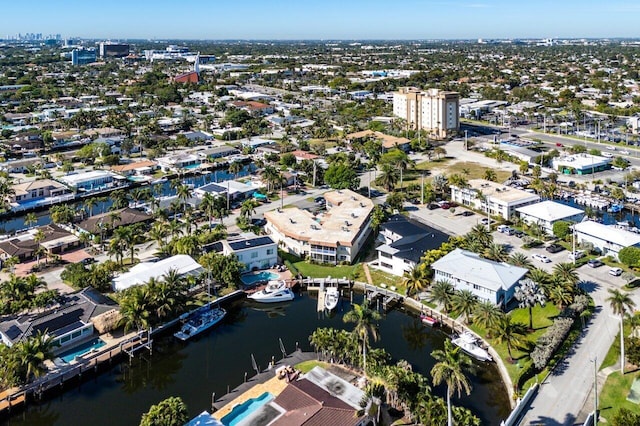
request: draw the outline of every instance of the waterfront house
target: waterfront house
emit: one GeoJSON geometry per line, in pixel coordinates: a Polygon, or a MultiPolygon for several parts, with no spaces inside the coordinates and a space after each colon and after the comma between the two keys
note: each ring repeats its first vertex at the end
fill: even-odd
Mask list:
{"type": "Polygon", "coordinates": [[[616,260],[621,249],[632,246],[636,247],[640,247],[640,234],[623,229],[613,225],[606,225],[592,221],[586,221],[573,225],[577,244],[588,243],[592,244],[594,248],[600,250],[603,255],[611,256],[616,260]]]}
{"type": "Polygon", "coordinates": [[[202,199],[207,192],[215,196],[221,196],[226,197],[228,192],[230,202],[245,200],[251,198],[258,189],[249,183],[245,183],[231,180],[214,183],[210,183],[197,188],[194,191],[194,195],[202,199]]]}
{"type": "Polygon", "coordinates": [[[103,190],[118,186],[119,180],[124,180],[125,178],[110,171],[102,170],[94,170],[90,171],[66,175],[59,178],[60,181],[76,191],[83,191],[87,192],[103,190]]]}
{"type": "Polygon", "coordinates": [[[431,266],[434,271],[433,282],[446,281],[453,285],[456,290],[469,290],[481,300],[486,300],[498,305],[506,307],[513,297],[516,288],[519,282],[528,273],[528,269],[519,267],[482,258],[478,254],[457,248],[432,264],[431,266]]]}
{"type": "Polygon", "coordinates": [[[221,241],[222,253],[226,256],[235,255],[240,262],[244,265],[244,271],[249,271],[259,269],[266,269],[278,263],[277,254],[277,245],[270,236],[257,236],[252,233],[245,233],[238,236],[221,241]]]}
{"type": "Polygon", "coordinates": [[[203,150],[198,152],[198,155],[204,159],[214,160],[215,159],[222,158],[233,155],[240,154],[240,152],[237,148],[225,145],[220,145],[222,146],[217,146],[209,149],[203,150]]]}
{"type": "Polygon", "coordinates": [[[30,229],[4,240],[0,241],[0,259],[5,259],[14,256],[21,261],[29,260],[33,258],[38,247],[42,247],[48,254],[60,254],[78,248],[80,244],[79,238],[59,225],[54,224],[50,224],[30,229]],[[44,234],[44,238],[41,242],[36,242],[35,235],[40,230],[44,234]]]}
{"type": "Polygon", "coordinates": [[[131,163],[112,166],[110,169],[114,172],[118,173],[124,176],[132,176],[137,175],[139,176],[152,174],[158,167],[157,162],[150,160],[143,160],[141,161],[131,162],[131,163]]]}
{"type": "Polygon", "coordinates": [[[163,172],[183,172],[199,168],[202,160],[197,154],[178,154],[159,158],[158,157],[157,162],[163,172]]]}
{"type": "Polygon", "coordinates": [[[360,195],[350,190],[346,189],[324,193],[327,210],[324,214],[315,215],[308,211],[297,208],[278,209],[264,213],[266,221],[265,231],[286,251],[302,258],[308,258],[315,262],[322,263],[337,264],[341,262],[351,263],[355,260],[370,233],[371,219],[371,213],[373,209],[373,202],[368,198],[360,195]]]}
{"type": "Polygon", "coordinates": [[[13,194],[9,195],[8,201],[13,204],[23,204],[30,203],[47,198],[52,198],[61,197],[72,192],[64,185],[50,179],[44,179],[40,180],[35,180],[12,185],[14,192],[13,194]]]}
{"type": "Polygon", "coordinates": [[[186,255],[177,255],[155,262],[143,262],[134,266],[127,272],[115,277],[112,282],[113,291],[121,291],[131,287],[146,284],[151,278],[161,281],[166,274],[173,270],[177,272],[180,277],[193,276],[198,276],[203,272],[204,268],[190,256],[186,255]]]}
{"type": "Polygon", "coordinates": [[[29,171],[29,169],[34,169],[40,166],[44,167],[44,163],[41,158],[22,158],[24,159],[10,161],[3,163],[0,167],[0,169],[9,173],[25,173],[29,171]]]}
{"type": "Polygon", "coordinates": [[[437,248],[448,239],[447,235],[422,223],[415,220],[409,219],[402,215],[393,215],[384,223],[380,227],[380,232],[378,238],[384,242],[376,248],[378,255],[377,267],[385,272],[400,276],[416,267],[425,251],[437,248]]]}
{"type": "Polygon", "coordinates": [[[93,234],[98,235],[106,231],[111,231],[117,227],[130,225],[140,223],[147,223],[153,220],[153,216],[149,214],[139,210],[127,207],[125,208],[103,213],[97,214],[87,218],[76,225],[79,230],[93,234]]]}
{"type": "Polygon", "coordinates": [[[38,332],[43,332],[52,337],[54,342],[61,345],[55,349],[57,353],[67,350],[78,344],[85,342],[94,335],[94,323],[107,316],[119,310],[118,304],[91,287],[87,287],[77,292],[61,296],[57,304],[44,312],[29,313],[4,317],[0,323],[0,336],[2,343],[8,346],[12,346],[33,336],[38,332]]]}
{"type": "Polygon", "coordinates": [[[537,194],[533,194],[523,190],[507,186],[494,182],[482,179],[473,179],[468,182],[468,186],[463,187],[459,187],[455,185],[450,185],[451,193],[451,200],[459,204],[470,207],[487,212],[487,209],[492,216],[499,216],[507,220],[513,216],[518,208],[539,202],[540,198],[537,194]]]}
{"type": "Polygon", "coordinates": [[[553,226],[557,221],[580,222],[583,218],[585,214],[583,210],[560,203],[548,200],[515,209],[520,217],[526,224],[538,224],[548,235],[553,235],[553,226]]]}

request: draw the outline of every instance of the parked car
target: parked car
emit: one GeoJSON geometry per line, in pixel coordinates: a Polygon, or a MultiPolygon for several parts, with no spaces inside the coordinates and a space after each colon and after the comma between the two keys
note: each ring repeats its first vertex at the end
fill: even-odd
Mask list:
{"type": "Polygon", "coordinates": [[[580,250],[576,250],[578,251],[573,251],[569,252],[568,257],[571,261],[577,260],[585,256],[585,252],[580,250]]]}
{"type": "Polygon", "coordinates": [[[564,247],[558,244],[550,244],[550,245],[546,247],[546,251],[550,253],[556,253],[561,251],[564,250],[564,247]]]}
{"type": "Polygon", "coordinates": [[[487,218],[483,218],[481,221],[482,224],[487,225],[493,224],[496,221],[492,220],[491,220],[487,218]]]}
{"type": "Polygon", "coordinates": [[[95,258],[91,257],[83,259],[82,258],[81,263],[84,265],[89,265],[97,262],[95,258]]]}
{"type": "Polygon", "coordinates": [[[499,232],[509,234],[507,235],[512,235],[512,232],[515,232],[509,226],[505,225],[500,225],[496,228],[499,232]]]}
{"type": "Polygon", "coordinates": [[[514,233],[515,236],[519,238],[522,238],[525,234],[524,232],[519,230],[515,230],[514,233]]]}
{"type": "Polygon", "coordinates": [[[597,268],[603,265],[603,264],[600,260],[596,259],[592,259],[588,261],[588,266],[593,268],[597,268]]]}
{"type": "Polygon", "coordinates": [[[552,261],[546,256],[541,254],[537,254],[537,253],[532,255],[532,258],[539,261],[543,263],[549,263],[552,261]]]}
{"type": "Polygon", "coordinates": [[[623,272],[621,268],[612,268],[607,272],[611,275],[616,276],[620,276],[622,273],[623,272]]]}
{"type": "Polygon", "coordinates": [[[474,212],[466,210],[467,211],[465,211],[461,214],[466,217],[474,215],[474,212]]]}
{"type": "Polygon", "coordinates": [[[436,203],[431,203],[426,207],[430,210],[434,210],[440,208],[440,205],[436,203]]]}

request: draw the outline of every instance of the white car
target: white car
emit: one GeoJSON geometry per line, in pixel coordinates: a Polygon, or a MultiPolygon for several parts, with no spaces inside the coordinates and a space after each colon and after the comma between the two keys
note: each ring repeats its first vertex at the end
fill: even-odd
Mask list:
{"type": "Polygon", "coordinates": [[[532,258],[539,261],[543,263],[550,263],[551,261],[547,256],[540,254],[534,254],[533,253],[532,258]]]}
{"type": "Polygon", "coordinates": [[[619,152],[621,153],[619,154],[628,155],[629,155],[629,151],[625,150],[623,150],[619,152]]]}
{"type": "Polygon", "coordinates": [[[620,276],[622,273],[623,272],[621,268],[612,268],[607,272],[611,275],[616,276],[620,276]]]}
{"type": "Polygon", "coordinates": [[[608,152],[603,152],[600,154],[604,157],[608,158],[612,158],[613,156],[613,154],[608,152]]]}
{"type": "Polygon", "coordinates": [[[614,146],[609,145],[608,144],[607,149],[614,151],[616,150],[616,147],[614,146]]]}

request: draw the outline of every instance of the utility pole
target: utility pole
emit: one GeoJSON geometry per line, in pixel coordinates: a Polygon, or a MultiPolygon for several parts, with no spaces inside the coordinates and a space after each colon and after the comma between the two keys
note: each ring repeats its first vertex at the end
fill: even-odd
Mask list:
{"type": "Polygon", "coordinates": [[[422,173],[421,176],[421,205],[424,205],[424,173],[422,173]]]}
{"type": "Polygon", "coordinates": [[[597,426],[598,422],[598,407],[597,374],[597,356],[595,356],[593,360],[594,366],[594,425],[597,426]]]}
{"type": "Polygon", "coordinates": [[[469,150],[468,149],[468,130],[466,130],[464,131],[465,137],[464,143],[465,151],[469,150]]]}

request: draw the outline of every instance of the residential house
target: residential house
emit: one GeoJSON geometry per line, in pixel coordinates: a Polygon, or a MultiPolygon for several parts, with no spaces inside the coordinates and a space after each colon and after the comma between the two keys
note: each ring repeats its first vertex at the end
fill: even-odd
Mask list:
{"type": "Polygon", "coordinates": [[[528,273],[528,269],[494,261],[482,258],[478,254],[457,248],[432,264],[431,266],[434,271],[433,282],[446,281],[452,284],[456,290],[469,290],[480,299],[489,301],[494,304],[506,307],[514,296],[515,289],[520,281],[528,273]]]}
{"type": "Polygon", "coordinates": [[[98,235],[106,231],[110,231],[118,227],[141,223],[147,223],[153,220],[153,216],[139,210],[127,207],[125,208],[103,213],[97,214],[89,217],[76,225],[79,230],[93,234],[98,235]]]}
{"type": "Polygon", "coordinates": [[[66,201],[73,200],[75,196],[67,187],[60,183],[49,179],[44,179],[25,182],[18,184],[12,186],[14,193],[8,196],[8,200],[11,205],[11,210],[18,211],[39,206],[43,206],[66,201]]]}
{"type": "Polygon", "coordinates": [[[266,269],[278,263],[277,254],[277,245],[270,236],[257,236],[252,233],[246,233],[236,237],[221,241],[222,249],[222,254],[228,256],[235,255],[244,266],[244,271],[248,271],[262,269],[266,269]]]}
{"type": "Polygon", "coordinates": [[[548,200],[515,209],[524,223],[531,225],[536,224],[541,227],[546,234],[553,235],[553,226],[557,221],[579,222],[583,219],[585,214],[583,210],[560,203],[548,200]]]}
{"type": "Polygon", "coordinates": [[[199,168],[203,160],[197,154],[178,154],[169,156],[163,157],[157,159],[158,164],[163,172],[179,172],[187,170],[191,170],[199,168]]]}
{"type": "Polygon", "coordinates": [[[58,179],[71,188],[76,191],[86,191],[86,192],[103,190],[118,186],[120,181],[126,180],[127,179],[110,171],[102,170],[93,170],[74,174],[69,174],[61,177],[58,179]]]}
{"type": "Polygon", "coordinates": [[[94,323],[105,317],[119,311],[119,305],[89,286],[77,292],[61,296],[57,305],[44,312],[31,313],[6,317],[0,322],[0,336],[2,343],[10,347],[35,335],[40,331],[53,338],[54,344],[60,345],[55,349],[56,353],[61,353],[92,338],[94,334],[94,323]]]}
{"type": "Polygon", "coordinates": [[[158,167],[157,162],[150,160],[142,160],[125,164],[112,166],[110,169],[112,171],[120,174],[124,176],[144,175],[148,175],[153,173],[158,167]]]}
{"type": "Polygon", "coordinates": [[[251,185],[251,183],[244,183],[233,180],[221,181],[223,182],[210,183],[197,188],[194,191],[194,195],[202,199],[207,192],[215,196],[221,196],[226,197],[228,193],[229,201],[240,201],[248,199],[256,192],[257,188],[251,185]]]}
{"type": "Polygon", "coordinates": [[[33,228],[7,239],[0,241],[0,259],[5,259],[14,256],[21,261],[30,260],[35,257],[38,247],[42,247],[46,253],[53,254],[60,254],[78,248],[80,244],[79,238],[70,232],[55,224],[51,224],[33,228]],[[38,231],[42,231],[45,238],[37,243],[35,237],[38,231]]]}
{"type": "Polygon", "coordinates": [[[237,148],[225,145],[220,145],[222,146],[218,146],[198,152],[198,155],[204,159],[214,160],[218,158],[223,158],[228,156],[240,154],[240,152],[237,148]]]}
{"type": "Polygon", "coordinates": [[[379,140],[382,144],[383,151],[385,152],[396,148],[406,152],[410,151],[410,140],[406,138],[391,136],[378,131],[366,130],[349,134],[345,137],[350,144],[357,140],[366,140],[370,139],[379,140]]]}
{"type": "Polygon", "coordinates": [[[441,244],[447,241],[449,236],[416,220],[409,219],[402,215],[392,215],[386,223],[381,224],[378,239],[384,242],[376,248],[378,255],[377,267],[385,272],[400,276],[416,267],[420,263],[421,257],[426,251],[438,248],[441,244]]]}
{"type": "Polygon", "coordinates": [[[308,211],[297,208],[278,209],[264,214],[266,221],[265,231],[288,252],[303,258],[308,258],[315,262],[321,263],[336,264],[343,262],[351,263],[355,260],[369,235],[371,223],[371,213],[373,209],[373,202],[368,198],[360,195],[350,190],[338,190],[324,193],[327,209],[324,214],[315,215],[308,211]]]}
{"type": "Polygon", "coordinates": [[[193,276],[198,276],[204,271],[203,267],[194,260],[191,256],[185,255],[176,255],[156,262],[143,262],[134,266],[127,272],[115,277],[112,283],[114,291],[121,291],[131,287],[146,284],[151,278],[162,281],[164,275],[175,270],[180,277],[193,276]]]}
{"type": "Polygon", "coordinates": [[[450,185],[451,193],[451,200],[456,203],[486,212],[494,216],[499,216],[507,220],[513,216],[518,208],[539,202],[540,198],[537,194],[530,193],[526,191],[483,179],[473,179],[468,182],[468,186],[463,187],[459,187],[455,185],[450,185]]]}

